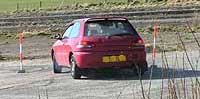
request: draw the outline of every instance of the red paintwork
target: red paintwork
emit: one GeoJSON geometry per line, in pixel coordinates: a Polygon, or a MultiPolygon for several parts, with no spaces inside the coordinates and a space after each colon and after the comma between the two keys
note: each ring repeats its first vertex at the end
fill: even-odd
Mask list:
{"type": "MultiPolygon", "coordinates": [[[[134,63],[145,63],[146,61],[146,54],[144,44],[138,44],[139,41],[139,43],[143,43],[143,41],[139,35],[131,36],[126,36],[120,37],[114,36],[108,39],[107,37],[84,37],[84,28],[85,22],[89,20],[102,19],[101,17],[99,18],[89,18],[79,19],[81,26],[80,24],[80,29],[79,36],[76,38],[58,40],[54,43],[52,47],[52,51],[54,52],[57,63],[61,66],[66,66],[70,67],[69,59],[70,57],[70,52],[74,55],[77,65],[80,68],[96,68],[115,67],[126,67],[131,65],[134,63]],[[122,54],[127,56],[127,61],[125,62],[107,63],[103,63],[102,60],[102,56],[117,55],[115,56],[120,55],[122,54]],[[77,48],[77,45],[82,41],[89,41],[94,43],[94,47],[92,48],[83,49],[77,48]]],[[[126,20],[126,18],[118,17],[113,17],[125,20],[124,19],[126,20]]]]}

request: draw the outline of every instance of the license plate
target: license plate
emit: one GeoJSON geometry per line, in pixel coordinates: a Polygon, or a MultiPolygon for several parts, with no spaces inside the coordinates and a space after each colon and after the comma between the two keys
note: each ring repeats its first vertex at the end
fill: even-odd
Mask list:
{"type": "Polygon", "coordinates": [[[126,56],[124,55],[121,55],[117,56],[103,56],[102,58],[102,62],[106,63],[113,62],[122,62],[126,61],[126,56]]]}

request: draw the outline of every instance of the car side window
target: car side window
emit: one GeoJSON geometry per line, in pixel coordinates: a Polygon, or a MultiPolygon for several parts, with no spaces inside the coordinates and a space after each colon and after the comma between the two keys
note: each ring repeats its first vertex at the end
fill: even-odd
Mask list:
{"type": "Polygon", "coordinates": [[[80,22],[75,22],[75,24],[74,24],[70,34],[69,37],[69,38],[73,38],[78,37],[78,35],[80,31],[80,22]]]}
{"type": "Polygon", "coordinates": [[[63,35],[62,39],[63,38],[69,38],[69,36],[72,30],[73,26],[74,25],[72,25],[68,27],[63,35]]]}

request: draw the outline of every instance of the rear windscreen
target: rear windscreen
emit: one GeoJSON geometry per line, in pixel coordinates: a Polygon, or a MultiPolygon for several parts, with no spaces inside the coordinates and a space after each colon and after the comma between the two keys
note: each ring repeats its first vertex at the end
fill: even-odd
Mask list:
{"type": "Polygon", "coordinates": [[[125,34],[134,35],[136,34],[136,32],[129,22],[125,20],[100,20],[98,21],[92,21],[86,22],[85,27],[84,36],[111,36],[117,34],[123,34],[121,35],[125,34]]]}

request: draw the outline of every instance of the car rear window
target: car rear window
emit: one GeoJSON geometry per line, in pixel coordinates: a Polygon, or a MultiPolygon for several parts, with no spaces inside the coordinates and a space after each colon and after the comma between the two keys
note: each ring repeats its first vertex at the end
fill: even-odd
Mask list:
{"type": "Polygon", "coordinates": [[[84,36],[111,36],[117,34],[123,34],[121,35],[125,34],[134,35],[136,34],[136,32],[129,22],[126,20],[99,20],[97,21],[90,21],[86,22],[85,27],[84,36]]]}

